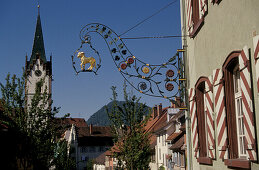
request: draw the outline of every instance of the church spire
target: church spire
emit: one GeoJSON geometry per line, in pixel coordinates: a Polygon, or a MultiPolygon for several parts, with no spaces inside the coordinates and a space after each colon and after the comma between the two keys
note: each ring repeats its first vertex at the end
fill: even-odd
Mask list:
{"type": "Polygon", "coordinates": [[[40,6],[38,4],[38,13],[36,27],[34,38],[34,40],[32,52],[30,60],[31,63],[35,58],[36,61],[37,57],[38,55],[40,59],[41,59],[45,64],[47,60],[46,60],[44,44],[43,37],[42,29],[41,24],[39,9],[40,6]]]}

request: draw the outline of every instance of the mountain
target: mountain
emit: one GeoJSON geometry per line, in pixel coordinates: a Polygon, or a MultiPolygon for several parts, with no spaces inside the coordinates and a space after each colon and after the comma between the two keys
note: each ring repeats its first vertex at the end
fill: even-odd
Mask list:
{"type": "MultiPolygon", "coordinates": [[[[108,116],[106,111],[106,107],[104,106],[96,112],[87,120],[87,124],[89,125],[90,124],[98,126],[109,126],[110,124],[108,116]]],[[[108,108],[108,110],[112,110],[111,109],[113,105],[113,102],[112,101],[106,105],[108,108]]],[[[117,102],[119,106],[122,106],[125,101],[119,101],[117,102]]],[[[148,114],[148,111],[147,112],[148,114]]]]}

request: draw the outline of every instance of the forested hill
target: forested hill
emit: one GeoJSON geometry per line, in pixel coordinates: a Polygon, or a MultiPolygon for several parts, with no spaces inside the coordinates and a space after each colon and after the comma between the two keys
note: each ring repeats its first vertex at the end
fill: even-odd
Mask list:
{"type": "MultiPolygon", "coordinates": [[[[110,124],[108,116],[106,110],[105,106],[103,106],[103,107],[93,114],[87,121],[88,126],[90,124],[92,124],[98,126],[109,126],[110,124]]],[[[113,105],[113,103],[111,102],[107,104],[108,110],[110,111],[113,105]]],[[[118,105],[121,106],[122,106],[125,101],[118,101],[118,105]]],[[[147,112],[148,114],[148,110],[147,108],[147,112]]]]}

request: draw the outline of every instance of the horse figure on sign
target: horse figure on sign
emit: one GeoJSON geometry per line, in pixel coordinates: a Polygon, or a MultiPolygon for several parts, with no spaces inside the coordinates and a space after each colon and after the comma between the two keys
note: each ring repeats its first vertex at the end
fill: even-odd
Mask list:
{"type": "Polygon", "coordinates": [[[81,70],[85,70],[85,65],[88,63],[90,63],[90,67],[86,70],[92,70],[94,66],[96,69],[96,60],[92,57],[85,57],[85,53],[83,52],[78,52],[77,58],[80,58],[81,62],[80,67],[81,65],[81,70]]]}

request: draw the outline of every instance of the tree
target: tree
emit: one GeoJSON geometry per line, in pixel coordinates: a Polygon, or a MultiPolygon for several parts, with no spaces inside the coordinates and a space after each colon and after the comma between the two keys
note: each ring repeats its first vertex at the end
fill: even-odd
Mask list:
{"type": "Polygon", "coordinates": [[[151,154],[150,143],[149,138],[150,134],[145,132],[144,128],[150,116],[146,116],[147,106],[139,102],[141,98],[138,98],[134,95],[129,95],[126,90],[126,86],[124,83],[124,98],[125,102],[122,107],[117,104],[117,96],[116,87],[112,86],[113,96],[113,107],[109,113],[107,108],[108,116],[111,122],[111,125],[114,136],[114,143],[116,143],[114,149],[111,150],[114,156],[118,161],[118,167],[122,169],[127,168],[125,169],[131,170],[136,169],[140,170],[149,168],[149,163],[151,160],[151,154]]]}
{"type": "MultiPolygon", "coordinates": [[[[56,123],[55,116],[58,112],[59,108],[55,108],[51,109],[50,95],[46,93],[47,87],[43,93],[39,90],[35,89],[35,94],[32,99],[29,106],[26,102],[25,91],[25,73],[21,78],[17,78],[15,74],[11,78],[9,73],[6,78],[6,84],[4,85],[0,82],[1,91],[2,95],[1,102],[3,106],[3,114],[0,115],[0,123],[7,126],[9,130],[12,135],[12,139],[4,139],[12,141],[12,145],[7,146],[11,148],[15,148],[15,152],[13,152],[11,157],[15,159],[17,163],[15,169],[19,168],[26,169],[48,169],[53,166],[53,162],[57,162],[54,156],[60,134],[62,127],[56,123]]],[[[43,83],[43,79],[38,84],[42,87],[43,83]]],[[[14,164],[14,162],[6,162],[6,165],[10,164],[14,164]]]]}

